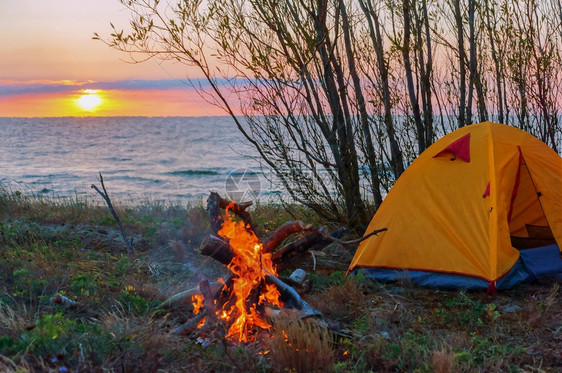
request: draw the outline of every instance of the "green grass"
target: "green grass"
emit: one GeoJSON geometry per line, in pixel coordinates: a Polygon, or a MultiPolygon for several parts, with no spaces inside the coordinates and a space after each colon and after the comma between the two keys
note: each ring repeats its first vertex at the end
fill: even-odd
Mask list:
{"type": "MultiPolygon", "coordinates": [[[[161,307],[162,302],[173,294],[194,287],[204,278],[212,280],[225,274],[224,267],[199,254],[197,249],[208,228],[207,214],[203,205],[184,206],[145,202],[133,206],[115,205],[128,233],[134,240],[135,253],[128,254],[113,220],[105,206],[79,197],[51,200],[45,193],[29,194],[14,192],[0,186],[0,371],[55,371],[63,366],[73,371],[170,371],[310,371],[316,363],[322,370],[338,372],[398,371],[417,372],[473,372],[560,371],[562,334],[561,298],[558,284],[528,284],[490,298],[485,293],[418,289],[404,284],[383,284],[366,281],[362,276],[344,277],[353,250],[330,245],[317,260],[317,271],[312,271],[312,259],[306,255],[295,261],[295,266],[306,268],[314,285],[306,300],[323,313],[333,333],[327,350],[325,331],[298,322],[284,320],[295,351],[287,349],[281,332],[257,332],[255,342],[238,345],[224,339],[219,328],[211,333],[175,337],[173,330],[191,317],[191,306],[161,307]],[[51,301],[59,293],[79,303],[77,307],[66,308],[51,301]],[[322,352],[301,354],[308,346],[322,346],[322,352]]],[[[251,212],[263,238],[286,220],[301,219],[306,223],[321,224],[318,218],[301,206],[288,211],[278,205],[257,205],[251,212]]]]}

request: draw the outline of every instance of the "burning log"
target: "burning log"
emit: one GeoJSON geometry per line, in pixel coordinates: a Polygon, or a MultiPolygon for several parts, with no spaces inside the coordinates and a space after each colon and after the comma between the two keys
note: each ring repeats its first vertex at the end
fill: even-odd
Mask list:
{"type": "Polygon", "coordinates": [[[281,265],[288,262],[290,258],[309,250],[318,250],[335,241],[333,239],[339,239],[348,232],[345,228],[341,228],[329,235],[324,232],[324,228],[317,229],[308,228],[305,232],[303,237],[288,244],[280,248],[273,253],[272,260],[279,265],[281,265]]]}
{"type": "Polygon", "coordinates": [[[274,251],[284,240],[293,234],[304,231],[307,227],[300,221],[289,221],[279,227],[269,238],[264,241],[263,247],[263,251],[267,253],[274,251]]]}
{"type": "Polygon", "coordinates": [[[194,306],[194,310],[195,316],[187,322],[173,331],[174,335],[182,335],[190,333],[196,329],[201,327],[211,321],[209,324],[216,324],[218,319],[216,315],[217,309],[213,301],[214,297],[213,296],[211,286],[208,281],[204,280],[200,284],[198,288],[198,292],[192,295],[192,299],[195,299],[194,306]],[[202,312],[201,307],[206,307],[202,312]]]}
{"type": "MultiPolygon", "coordinates": [[[[305,228],[301,221],[285,223],[281,228],[274,232],[270,238],[265,241],[263,252],[266,253],[273,251],[272,258],[273,262],[279,265],[288,261],[291,257],[309,250],[317,250],[333,242],[348,232],[345,228],[340,229],[328,235],[321,230],[317,230],[309,227],[305,228]],[[292,242],[274,251],[278,245],[291,235],[301,231],[305,232],[303,237],[292,242]]],[[[234,255],[228,243],[224,240],[211,234],[203,240],[200,247],[201,254],[211,257],[223,264],[228,265],[231,261],[234,255]]]]}
{"type": "MultiPolygon", "coordinates": [[[[250,214],[244,210],[252,204],[246,203],[238,205],[221,197],[213,191],[206,202],[212,231],[217,234],[206,237],[203,241],[200,249],[202,254],[209,256],[232,269],[238,267],[232,263],[236,256],[228,240],[220,238],[216,235],[224,236],[221,232],[223,230],[224,220],[220,212],[221,208],[232,212],[239,216],[244,222],[243,227],[254,234],[250,214]]],[[[295,252],[303,252],[312,247],[316,247],[324,243],[330,243],[325,238],[325,234],[315,230],[300,221],[290,221],[280,227],[267,238],[262,246],[259,256],[266,254],[272,257],[270,253],[276,250],[280,244],[293,234],[305,232],[305,237],[286,246],[281,250],[273,254],[276,264],[288,258],[288,254],[295,252]]],[[[270,273],[272,267],[266,268],[262,264],[259,268],[267,273],[266,282],[275,285],[282,294],[282,298],[289,301],[292,307],[305,310],[304,314],[319,314],[313,310],[301,299],[299,294],[291,285],[305,292],[310,290],[310,283],[305,284],[289,279],[278,279],[274,274],[270,273]]],[[[253,288],[259,288],[264,286],[259,284],[253,288]]]]}
{"type": "MultiPolygon", "coordinates": [[[[277,264],[283,263],[296,254],[304,252],[314,247],[325,246],[333,241],[325,238],[323,234],[315,230],[309,228],[304,237],[293,242],[279,249],[273,253],[272,258],[273,262],[277,264]]],[[[213,235],[204,238],[200,246],[200,253],[206,256],[209,256],[227,266],[231,261],[234,255],[228,243],[224,240],[213,235]]],[[[279,237],[269,241],[272,248],[274,243],[282,242],[286,237],[281,240],[279,237]]]]}
{"type": "Polygon", "coordinates": [[[200,283],[199,288],[203,297],[203,303],[206,311],[208,315],[209,315],[212,319],[217,312],[217,309],[213,301],[214,297],[210,286],[208,281],[206,280],[205,280],[200,283]]]}
{"type": "Polygon", "coordinates": [[[186,335],[196,330],[201,323],[205,319],[207,315],[207,311],[204,311],[199,313],[192,318],[188,321],[177,328],[173,331],[173,334],[178,336],[182,335],[186,335]]]}
{"type": "Polygon", "coordinates": [[[300,318],[304,318],[314,316],[323,316],[320,312],[310,306],[307,302],[303,300],[295,289],[288,285],[272,274],[268,274],[265,279],[270,283],[274,284],[281,294],[281,299],[284,303],[285,307],[296,309],[302,313],[300,318]]]}
{"type": "Polygon", "coordinates": [[[209,237],[205,237],[201,244],[200,249],[201,255],[209,256],[218,261],[224,265],[228,265],[232,261],[234,254],[231,249],[228,243],[222,239],[212,235],[207,236],[209,237]]]}
{"type": "MultiPolygon", "coordinates": [[[[158,308],[162,308],[167,307],[171,305],[187,305],[193,302],[192,298],[196,295],[201,295],[201,291],[199,287],[196,287],[176,294],[172,296],[159,305],[158,308]]],[[[214,282],[210,283],[211,289],[215,292],[219,291],[223,287],[224,283],[219,281],[214,282]]]]}
{"type": "Polygon", "coordinates": [[[229,200],[223,199],[217,192],[211,192],[207,200],[207,210],[210,220],[212,230],[216,235],[221,228],[223,223],[220,211],[220,209],[227,209],[227,207],[235,214],[240,217],[246,226],[253,231],[256,229],[252,221],[250,213],[245,210],[252,205],[252,202],[244,202],[239,204],[229,200]]]}
{"type": "MultiPolygon", "coordinates": [[[[202,253],[212,257],[227,266],[232,271],[232,276],[215,297],[206,282],[201,283],[200,288],[203,298],[203,307],[207,317],[203,318],[197,316],[198,321],[197,328],[217,322],[224,322],[229,325],[226,337],[243,342],[251,340],[254,327],[267,329],[271,327],[262,316],[265,305],[282,306],[279,300],[281,294],[275,286],[266,282],[266,274],[276,274],[271,258],[271,254],[262,252],[262,246],[252,229],[251,217],[245,210],[250,204],[237,205],[223,199],[215,193],[211,193],[208,202],[208,211],[210,216],[212,229],[220,238],[212,235],[206,238],[202,245],[202,253]],[[241,218],[243,222],[233,221],[229,211],[236,213],[241,218]],[[223,218],[218,212],[222,206],[228,213],[223,218]]],[[[175,332],[181,334],[193,329],[195,321],[191,320],[175,332]]]]}

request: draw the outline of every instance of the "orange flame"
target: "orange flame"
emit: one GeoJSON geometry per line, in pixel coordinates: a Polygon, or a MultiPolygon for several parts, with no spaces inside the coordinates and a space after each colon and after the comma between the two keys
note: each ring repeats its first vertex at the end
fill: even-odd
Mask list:
{"type": "Polygon", "coordinates": [[[198,323],[197,327],[198,329],[202,328],[205,324],[206,320],[206,317],[203,317],[201,321],[198,323]]]}
{"type": "Polygon", "coordinates": [[[263,247],[254,233],[245,227],[243,222],[234,222],[228,211],[233,205],[229,205],[226,209],[227,213],[222,228],[218,233],[222,237],[229,239],[229,243],[235,255],[228,267],[234,275],[233,280],[232,293],[236,300],[234,305],[227,310],[219,310],[218,316],[226,321],[236,316],[235,320],[230,326],[227,337],[236,338],[243,343],[251,339],[250,331],[256,326],[268,330],[271,326],[256,313],[257,306],[267,302],[274,305],[281,306],[279,299],[280,293],[274,285],[265,284],[266,271],[273,275],[277,275],[271,258],[271,254],[262,252],[263,247]],[[256,290],[260,292],[256,303],[248,305],[248,300],[256,290]]]}
{"type": "Polygon", "coordinates": [[[204,299],[203,295],[199,294],[197,294],[192,296],[192,303],[194,308],[193,313],[195,315],[199,313],[203,305],[203,301],[204,299]]]}

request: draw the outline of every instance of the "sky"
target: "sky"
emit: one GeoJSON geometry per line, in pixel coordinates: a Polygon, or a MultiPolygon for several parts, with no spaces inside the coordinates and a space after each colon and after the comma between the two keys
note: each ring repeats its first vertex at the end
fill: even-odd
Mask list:
{"type": "Polygon", "coordinates": [[[202,100],[186,83],[187,78],[198,78],[197,72],[184,65],[169,62],[161,63],[151,60],[138,64],[127,63],[128,55],[112,49],[100,41],[91,39],[96,31],[102,37],[108,37],[112,32],[110,22],[119,28],[127,28],[130,13],[116,0],[0,0],[0,117],[116,116],[198,116],[221,115],[226,114],[202,100]]]}

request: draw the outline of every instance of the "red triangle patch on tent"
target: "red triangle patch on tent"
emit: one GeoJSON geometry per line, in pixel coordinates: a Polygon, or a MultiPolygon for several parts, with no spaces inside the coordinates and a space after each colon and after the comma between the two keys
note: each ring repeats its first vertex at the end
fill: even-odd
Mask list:
{"type": "Polygon", "coordinates": [[[438,153],[432,158],[435,158],[441,156],[447,153],[451,153],[453,155],[454,159],[458,158],[468,163],[470,162],[470,132],[468,134],[456,140],[450,144],[438,153]]]}

